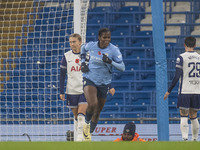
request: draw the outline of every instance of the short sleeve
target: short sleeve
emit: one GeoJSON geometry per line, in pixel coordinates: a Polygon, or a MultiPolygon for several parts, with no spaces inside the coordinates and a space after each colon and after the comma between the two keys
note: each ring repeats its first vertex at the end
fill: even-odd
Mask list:
{"type": "Polygon", "coordinates": [[[180,55],[176,60],[176,68],[178,68],[182,69],[183,67],[183,59],[180,55]]]}
{"type": "Polygon", "coordinates": [[[61,61],[60,67],[64,69],[67,69],[67,62],[64,54],[63,57],[61,61]]]}

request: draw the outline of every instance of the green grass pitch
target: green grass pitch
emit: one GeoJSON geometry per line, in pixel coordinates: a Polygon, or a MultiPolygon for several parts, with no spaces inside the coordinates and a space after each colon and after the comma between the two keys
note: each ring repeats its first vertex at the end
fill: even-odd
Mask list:
{"type": "Polygon", "coordinates": [[[200,142],[0,142],[0,150],[138,150],[186,150],[190,149],[192,150],[196,150],[200,149],[200,142]]]}

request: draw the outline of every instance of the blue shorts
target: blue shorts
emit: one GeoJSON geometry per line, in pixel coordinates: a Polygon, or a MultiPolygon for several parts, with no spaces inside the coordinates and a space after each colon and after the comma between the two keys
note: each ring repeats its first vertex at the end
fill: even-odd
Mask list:
{"type": "Polygon", "coordinates": [[[182,94],[178,95],[178,97],[177,108],[182,109],[183,109],[187,110],[192,109],[197,111],[200,110],[200,94],[182,94]]]}
{"type": "Polygon", "coordinates": [[[78,95],[73,95],[67,94],[67,106],[70,108],[78,108],[78,105],[81,104],[87,104],[86,98],[85,98],[84,94],[78,95]]]}
{"type": "Polygon", "coordinates": [[[92,86],[96,87],[97,91],[97,96],[98,98],[102,98],[106,99],[110,88],[110,84],[106,85],[96,85],[90,80],[84,77],[83,80],[83,88],[89,85],[92,86]]]}

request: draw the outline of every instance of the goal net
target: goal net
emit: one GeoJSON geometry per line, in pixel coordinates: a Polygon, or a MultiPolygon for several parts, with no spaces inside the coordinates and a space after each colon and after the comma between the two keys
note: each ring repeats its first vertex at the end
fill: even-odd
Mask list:
{"type": "Polygon", "coordinates": [[[75,32],[80,34],[85,42],[87,11],[89,0],[1,0],[0,7],[0,92],[0,141],[65,141],[69,130],[73,132],[73,114],[66,106],[66,102],[61,101],[59,97],[59,85],[60,63],[63,53],[69,50],[69,35],[75,32]],[[79,19],[73,19],[75,14],[79,19]]]}

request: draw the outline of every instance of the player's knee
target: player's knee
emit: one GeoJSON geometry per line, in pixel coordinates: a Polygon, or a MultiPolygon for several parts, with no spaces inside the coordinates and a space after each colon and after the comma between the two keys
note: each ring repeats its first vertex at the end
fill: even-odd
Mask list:
{"type": "Polygon", "coordinates": [[[97,107],[98,103],[97,101],[90,101],[92,102],[88,103],[88,107],[90,107],[94,109],[97,107]]]}
{"type": "Polygon", "coordinates": [[[189,117],[192,118],[196,118],[197,116],[197,111],[190,111],[189,113],[189,117]]]}
{"type": "Polygon", "coordinates": [[[188,116],[189,112],[189,110],[181,109],[180,110],[180,115],[183,116],[188,116]]]}

